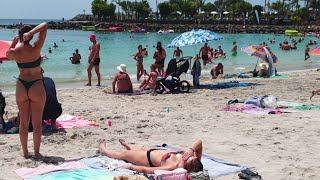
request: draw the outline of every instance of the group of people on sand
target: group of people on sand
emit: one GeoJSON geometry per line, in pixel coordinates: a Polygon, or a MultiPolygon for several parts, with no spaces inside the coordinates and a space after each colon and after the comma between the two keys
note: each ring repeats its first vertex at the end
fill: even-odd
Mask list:
{"type": "MultiPolygon", "coordinates": [[[[33,130],[34,154],[34,158],[42,158],[40,151],[43,113],[46,108],[46,103],[53,102],[47,98],[50,92],[46,90],[46,78],[43,77],[43,72],[41,65],[40,51],[45,41],[48,27],[45,22],[32,29],[30,26],[23,26],[19,31],[19,35],[14,38],[10,47],[7,53],[7,57],[15,60],[20,71],[16,84],[16,101],[19,111],[19,130],[20,140],[24,158],[30,158],[28,147],[28,133],[29,123],[31,119],[33,130]],[[32,45],[30,41],[37,33],[38,35],[32,45]],[[20,40],[21,44],[18,47],[17,45],[20,40]]],[[[131,145],[125,141],[120,139],[119,142],[126,149],[122,151],[113,151],[106,147],[105,141],[100,143],[99,148],[100,153],[114,159],[123,160],[133,164],[123,167],[138,172],[148,174],[153,174],[155,170],[173,170],[178,168],[182,168],[186,169],[188,173],[203,171],[203,165],[201,162],[203,148],[201,140],[198,140],[191,146],[184,151],[174,151],[155,148],[139,148],[131,145]]],[[[151,65],[149,74],[144,71],[145,79],[140,86],[140,88],[154,85],[159,69],[163,68],[164,54],[161,44],[158,43],[157,51],[154,55],[157,63],[151,65]]],[[[116,68],[120,71],[115,77],[113,83],[113,91],[126,92],[132,90],[131,80],[126,71],[126,66],[122,64],[116,68]]],[[[100,57],[99,55],[100,45],[96,40],[94,35],[90,35],[90,39],[93,44],[90,49],[88,73],[94,67],[99,67],[100,57]]],[[[214,71],[215,75],[223,74],[223,68],[222,64],[218,64],[214,71]]],[[[1,119],[3,122],[3,114],[4,112],[3,105],[0,104],[1,119]]],[[[320,93],[320,89],[312,92],[313,95],[320,93]]],[[[50,107],[47,109],[56,109],[56,107],[50,107]]],[[[91,80],[89,79],[88,85],[91,85],[91,80]]]]}
{"type": "MultiPolygon", "coordinates": [[[[133,87],[131,79],[127,72],[125,64],[121,64],[116,68],[120,71],[114,76],[112,83],[112,89],[113,93],[132,93],[133,91],[133,87]]],[[[157,78],[159,74],[157,71],[157,65],[155,64],[151,64],[150,67],[150,73],[147,73],[146,70],[144,70],[143,75],[144,75],[144,79],[140,85],[139,88],[139,90],[150,89],[154,89],[156,85],[157,81],[157,78]]]]}

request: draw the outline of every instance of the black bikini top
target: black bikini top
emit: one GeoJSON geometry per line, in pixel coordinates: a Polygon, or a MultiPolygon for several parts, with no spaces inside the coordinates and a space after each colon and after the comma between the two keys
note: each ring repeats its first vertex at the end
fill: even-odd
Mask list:
{"type": "Polygon", "coordinates": [[[40,56],[38,59],[32,62],[22,63],[17,63],[17,66],[20,68],[32,68],[39,67],[41,63],[42,59],[40,56]]]}

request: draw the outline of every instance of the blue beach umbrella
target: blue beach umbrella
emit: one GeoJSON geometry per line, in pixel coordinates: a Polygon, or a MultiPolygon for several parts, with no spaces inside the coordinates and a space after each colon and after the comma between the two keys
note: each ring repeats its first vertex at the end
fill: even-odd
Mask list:
{"type": "Polygon", "coordinates": [[[214,40],[222,40],[223,38],[222,36],[217,34],[217,33],[207,30],[199,29],[198,30],[192,29],[194,30],[183,33],[177,37],[172,40],[171,43],[166,46],[169,48],[181,47],[186,46],[195,45],[199,43],[203,43],[214,40]]]}

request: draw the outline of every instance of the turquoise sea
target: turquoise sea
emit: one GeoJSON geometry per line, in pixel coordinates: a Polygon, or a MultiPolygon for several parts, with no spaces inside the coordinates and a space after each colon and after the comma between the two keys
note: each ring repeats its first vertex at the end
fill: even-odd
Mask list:
{"type": "MultiPolygon", "coordinates": [[[[290,44],[290,39],[281,35],[276,36],[269,34],[221,34],[225,40],[217,41],[212,41],[208,43],[210,47],[217,49],[220,44],[227,55],[227,59],[214,59],[214,64],[221,62],[225,65],[225,73],[237,73],[243,71],[251,71],[255,66],[258,59],[250,57],[239,49],[250,44],[259,44],[265,41],[274,53],[279,59],[279,63],[275,65],[279,71],[304,69],[320,67],[320,56],[312,56],[308,61],[304,62],[304,48],[307,42],[311,40],[317,40],[313,37],[305,37],[303,42],[298,44],[298,49],[290,51],[283,51],[279,49],[279,43],[287,39],[290,44]],[[232,57],[230,52],[234,40],[238,45],[238,56],[232,57]],[[269,44],[268,38],[272,39],[276,37],[276,44],[269,44]]],[[[93,32],[57,30],[49,30],[45,44],[42,50],[49,57],[42,64],[46,76],[52,77],[58,83],[81,82],[85,83],[87,79],[87,66],[88,48],[91,44],[88,37],[93,32]],[[80,65],[74,65],[70,63],[69,58],[77,47],[83,58],[80,65]],[[59,45],[57,49],[52,48],[53,52],[49,55],[48,48],[52,46],[55,41],[59,45]],[[66,42],[61,42],[63,38],[66,42]]],[[[120,33],[96,33],[97,38],[101,44],[101,61],[100,68],[102,76],[102,84],[108,84],[117,71],[115,67],[122,63],[127,65],[127,69],[134,83],[136,80],[136,67],[131,54],[135,53],[139,44],[147,47],[149,54],[144,60],[145,69],[149,70],[148,66],[154,62],[152,58],[155,48],[153,47],[157,41],[161,41],[164,47],[174,38],[180,33],[164,34],[150,33],[138,34],[122,32],[120,33]]],[[[18,69],[14,61],[4,61],[0,66],[0,87],[11,86],[15,85],[15,80],[14,76],[18,76],[18,69]]],[[[11,40],[18,33],[14,30],[0,29],[0,40],[11,40]]],[[[184,55],[193,56],[198,52],[202,44],[195,46],[182,47],[184,55]]],[[[166,48],[167,54],[166,65],[172,57],[173,49],[166,48]]],[[[204,69],[204,74],[208,74],[213,64],[209,64],[204,69]]],[[[93,69],[93,78],[96,78],[95,74],[93,69]]]]}

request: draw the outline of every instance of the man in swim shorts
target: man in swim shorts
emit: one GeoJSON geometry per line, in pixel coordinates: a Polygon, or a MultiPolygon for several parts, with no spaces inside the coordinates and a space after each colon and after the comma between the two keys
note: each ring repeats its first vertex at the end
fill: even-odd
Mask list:
{"type": "Polygon", "coordinates": [[[183,54],[182,50],[178,47],[174,50],[173,57],[174,58],[177,60],[180,60],[181,56],[183,56],[183,54]]]}
{"type": "Polygon", "coordinates": [[[200,49],[199,54],[199,58],[201,54],[201,56],[203,61],[203,63],[204,67],[207,63],[209,58],[208,54],[209,50],[208,44],[206,42],[205,45],[200,49]]]}
{"type": "Polygon", "coordinates": [[[92,43],[92,45],[90,49],[89,56],[89,61],[88,59],[89,65],[87,70],[88,72],[88,84],[87,82],[86,86],[91,86],[91,80],[92,76],[91,72],[94,66],[97,76],[98,80],[98,84],[96,84],[96,86],[100,86],[100,83],[101,79],[99,67],[100,61],[100,44],[96,39],[96,38],[95,34],[91,34],[89,37],[89,38],[92,43]]]}

